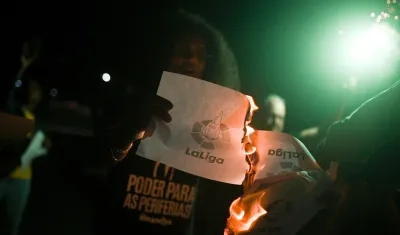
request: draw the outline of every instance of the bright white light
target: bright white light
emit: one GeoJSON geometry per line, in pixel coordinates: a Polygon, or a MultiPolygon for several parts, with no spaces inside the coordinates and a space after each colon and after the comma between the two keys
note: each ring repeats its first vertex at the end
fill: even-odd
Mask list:
{"type": "Polygon", "coordinates": [[[357,78],[355,76],[351,76],[349,80],[349,87],[356,87],[357,85],[357,78]]]}
{"type": "Polygon", "coordinates": [[[111,76],[107,73],[104,73],[102,76],[103,81],[105,82],[109,82],[111,80],[111,76]]]}
{"type": "Polygon", "coordinates": [[[394,16],[394,19],[397,20],[398,20],[398,16],[394,16]]]}
{"type": "Polygon", "coordinates": [[[340,30],[339,29],[338,34],[343,35],[344,33],[344,31],[343,30],[340,30]]]}
{"type": "Polygon", "coordinates": [[[375,13],[371,13],[370,15],[371,17],[375,17],[375,13]]]}
{"type": "Polygon", "coordinates": [[[381,68],[389,62],[394,60],[399,51],[397,45],[399,41],[399,36],[395,30],[384,24],[376,24],[371,28],[364,32],[358,32],[353,34],[346,38],[345,53],[345,61],[346,65],[353,69],[356,68],[364,70],[370,69],[373,67],[376,69],[381,68]]]}
{"type": "Polygon", "coordinates": [[[347,81],[343,83],[343,88],[351,90],[355,90],[355,89],[357,85],[357,77],[353,76],[351,76],[347,81]]]}

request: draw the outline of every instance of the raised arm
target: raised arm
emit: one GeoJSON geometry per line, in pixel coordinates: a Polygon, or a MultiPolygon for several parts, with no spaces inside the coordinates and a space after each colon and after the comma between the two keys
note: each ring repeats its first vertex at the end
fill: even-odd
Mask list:
{"type": "Polygon", "coordinates": [[[400,119],[400,109],[399,105],[400,97],[400,80],[388,89],[367,101],[354,111],[352,114],[341,121],[335,123],[330,127],[324,140],[320,145],[316,157],[323,167],[327,168],[331,160],[336,160],[340,163],[353,163],[357,164],[367,161],[369,157],[400,131],[399,127],[400,119]]]}

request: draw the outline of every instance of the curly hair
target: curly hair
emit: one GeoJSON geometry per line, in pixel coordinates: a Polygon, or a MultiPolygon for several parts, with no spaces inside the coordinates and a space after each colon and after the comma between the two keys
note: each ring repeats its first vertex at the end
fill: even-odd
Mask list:
{"type": "Polygon", "coordinates": [[[206,41],[206,46],[209,54],[206,61],[205,76],[206,80],[237,90],[240,89],[239,72],[235,56],[222,34],[215,28],[208,23],[205,19],[198,15],[192,14],[182,9],[165,14],[165,20],[161,21],[168,25],[162,28],[170,32],[166,45],[171,48],[171,44],[177,40],[177,38],[183,34],[197,33],[204,37],[206,41]]]}
{"type": "Polygon", "coordinates": [[[145,32],[145,38],[147,49],[142,49],[145,60],[140,61],[141,64],[145,63],[147,68],[165,70],[168,62],[171,57],[174,45],[180,37],[195,34],[202,36],[206,42],[207,54],[208,52],[204,74],[205,80],[227,87],[237,90],[241,89],[238,68],[235,56],[222,34],[199,15],[192,14],[182,9],[177,10],[163,11],[157,18],[157,23],[154,25],[149,24],[145,32]]]}
{"type": "Polygon", "coordinates": [[[205,80],[236,90],[240,89],[239,72],[235,56],[222,34],[198,15],[194,15],[184,10],[169,10],[161,9],[144,16],[138,16],[134,14],[122,14],[106,19],[100,18],[79,26],[84,29],[74,32],[66,30],[62,32],[53,32],[43,36],[44,40],[41,61],[45,61],[46,73],[46,80],[57,82],[60,89],[59,97],[71,93],[68,97],[88,96],[87,91],[92,90],[95,85],[101,83],[100,75],[105,72],[111,74],[114,82],[107,87],[116,86],[111,93],[121,93],[120,91],[131,85],[140,89],[157,90],[162,71],[166,70],[176,40],[183,35],[200,34],[206,41],[208,54],[204,74],[205,80]],[[86,95],[78,94],[82,90],[86,95]]]}

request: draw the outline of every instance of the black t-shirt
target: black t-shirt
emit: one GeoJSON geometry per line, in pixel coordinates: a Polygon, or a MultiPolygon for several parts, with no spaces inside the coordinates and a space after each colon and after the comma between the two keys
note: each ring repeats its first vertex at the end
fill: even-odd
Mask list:
{"type": "Polygon", "coordinates": [[[107,200],[105,205],[98,207],[103,214],[100,226],[97,229],[99,234],[185,234],[190,230],[191,224],[191,212],[194,205],[194,201],[198,177],[189,174],[167,166],[163,164],[146,159],[136,155],[131,155],[117,165],[110,171],[109,180],[109,200],[107,200]],[[106,208],[102,211],[101,207],[106,208]]]}

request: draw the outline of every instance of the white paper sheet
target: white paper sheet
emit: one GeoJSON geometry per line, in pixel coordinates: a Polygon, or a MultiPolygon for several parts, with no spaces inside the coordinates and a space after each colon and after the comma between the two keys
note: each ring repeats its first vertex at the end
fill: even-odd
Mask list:
{"type": "MultiPolygon", "coordinates": [[[[323,204],[319,203],[318,199],[326,189],[330,187],[333,181],[328,176],[320,167],[305,146],[296,138],[288,134],[256,130],[250,137],[253,144],[257,149],[256,154],[252,155],[251,161],[256,172],[254,176],[254,181],[250,188],[245,191],[241,201],[242,208],[253,208],[254,205],[258,204],[266,211],[265,216],[260,217],[253,223],[251,229],[245,234],[254,235],[265,235],[269,234],[284,235],[294,235],[315,216],[317,212],[323,208],[323,204]]],[[[236,218],[231,214],[227,226],[231,231],[238,228],[236,218]]],[[[243,218],[251,218],[255,211],[244,209],[245,213],[243,218]]]]}
{"type": "Polygon", "coordinates": [[[282,174],[289,172],[304,170],[320,170],[320,168],[311,154],[301,141],[290,135],[284,133],[256,130],[250,137],[250,138],[257,149],[256,159],[253,160],[256,168],[255,180],[267,178],[271,176],[282,174]]]}
{"type": "Polygon", "coordinates": [[[157,126],[152,136],[142,140],[137,153],[143,157],[160,162],[172,167],[195,175],[214,180],[234,184],[241,184],[243,180],[247,166],[241,146],[241,142],[244,135],[244,121],[249,107],[249,103],[245,95],[231,89],[201,80],[186,76],[172,73],[164,72],[159,87],[157,94],[171,101],[175,107],[170,111],[172,122],[167,124],[154,118],[152,125],[157,126]]]}
{"type": "MultiPolygon", "coordinates": [[[[251,189],[252,192],[245,194],[242,198],[242,203],[246,204],[245,208],[249,208],[258,202],[266,210],[266,214],[255,221],[250,229],[246,234],[253,235],[266,235],[270,234],[283,235],[294,235],[316,215],[325,205],[317,200],[321,197],[322,193],[332,185],[332,182],[323,170],[314,170],[312,171],[306,171],[296,172],[295,174],[287,173],[280,175],[273,176],[268,179],[261,180],[265,183],[253,186],[258,189],[251,189]]],[[[235,221],[232,216],[228,221],[228,227],[233,230],[235,221]]],[[[246,218],[250,218],[251,210],[247,210],[244,216],[246,218]]]]}

